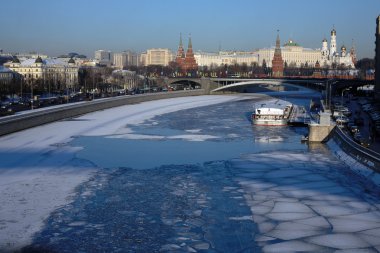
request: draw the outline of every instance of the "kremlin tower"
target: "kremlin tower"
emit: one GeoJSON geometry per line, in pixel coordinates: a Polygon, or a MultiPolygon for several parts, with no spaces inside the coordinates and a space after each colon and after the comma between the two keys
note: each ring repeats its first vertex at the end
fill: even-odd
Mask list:
{"type": "Polygon", "coordinates": [[[179,66],[183,66],[185,58],[185,54],[182,42],[182,34],[180,34],[180,40],[178,49],[177,53],[176,60],[175,60],[178,65],[179,66]]]}
{"type": "Polygon", "coordinates": [[[284,65],[284,64],[281,53],[280,41],[279,34],[277,34],[276,45],[276,46],[273,59],[272,62],[272,76],[275,77],[283,77],[284,65]]]}
{"type": "Polygon", "coordinates": [[[192,44],[191,37],[189,37],[188,48],[185,56],[184,49],[182,43],[182,37],[180,34],[180,43],[178,49],[176,58],[176,62],[184,73],[198,70],[198,66],[195,59],[192,47],[192,44]]]}

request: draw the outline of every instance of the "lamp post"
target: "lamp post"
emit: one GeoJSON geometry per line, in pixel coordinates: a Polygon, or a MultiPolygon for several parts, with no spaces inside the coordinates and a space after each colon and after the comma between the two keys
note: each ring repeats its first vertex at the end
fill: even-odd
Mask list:
{"type": "Polygon", "coordinates": [[[33,74],[33,69],[32,67],[32,72],[31,83],[30,81],[31,85],[31,110],[35,109],[33,107],[34,98],[33,97],[33,78],[34,72],[33,74]]]}
{"type": "Polygon", "coordinates": [[[326,80],[326,82],[325,89],[326,87],[325,94],[326,99],[325,97],[325,102],[326,108],[327,106],[330,110],[329,106],[329,102],[328,104],[329,98],[328,94],[329,92],[329,80],[326,80]]]}
{"type": "Polygon", "coordinates": [[[344,91],[347,91],[351,89],[351,87],[347,88],[346,88],[342,90],[341,97],[341,104],[343,107],[343,99],[344,91]]]}

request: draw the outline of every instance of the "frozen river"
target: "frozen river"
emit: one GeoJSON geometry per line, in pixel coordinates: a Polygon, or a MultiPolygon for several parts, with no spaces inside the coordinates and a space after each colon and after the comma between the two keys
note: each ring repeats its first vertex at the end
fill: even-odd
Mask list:
{"type": "MultiPolygon", "coordinates": [[[[164,100],[120,107],[50,124],[0,138],[1,160],[0,173],[0,252],[24,247],[25,252],[36,250],[55,252],[380,252],[380,206],[379,189],[358,177],[324,145],[307,145],[300,142],[301,136],[308,132],[304,127],[269,127],[252,126],[249,120],[253,102],[264,97],[253,95],[241,96],[207,96],[164,100]]],[[[308,105],[310,100],[288,96],[289,101],[301,105],[308,105]]]]}

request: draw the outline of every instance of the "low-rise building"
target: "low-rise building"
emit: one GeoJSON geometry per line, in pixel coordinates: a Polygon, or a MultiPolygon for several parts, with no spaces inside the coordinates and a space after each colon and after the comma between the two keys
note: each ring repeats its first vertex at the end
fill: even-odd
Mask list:
{"type": "Polygon", "coordinates": [[[136,89],[141,81],[143,80],[143,77],[138,75],[137,75],[135,71],[125,70],[115,70],[112,72],[112,76],[114,80],[118,85],[123,87],[123,89],[132,90],[136,89]]]}
{"type": "Polygon", "coordinates": [[[70,59],[67,63],[59,59],[50,58],[42,59],[41,57],[33,58],[22,61],[15,57],[12,62],[9,62],[3,65],[5,66],[21,75],[25,82],[29,84],[38,80],[59,82],[67,87],[72,87],[78,84],[78,73],[79,67],[75,63],[74,59],[70,59]]]}
{"type": "Polygon", "coordinates": [[[12,90],[12,85],[15,85],[15,82],[17,77],[17,73],[16,73],[10,69],[2,66],[0,66],[0,94],[4,95],[13,93],[12,90]]]}

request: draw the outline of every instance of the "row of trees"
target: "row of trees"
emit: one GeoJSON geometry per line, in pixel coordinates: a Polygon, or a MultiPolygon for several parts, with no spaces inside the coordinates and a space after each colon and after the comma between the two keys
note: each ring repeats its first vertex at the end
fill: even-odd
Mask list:
{"type": "MultiPolygon", "coordinates": [[[[128,69],[135,71],[139,74],[149,77],[156,77],[161,76],[176,77],[180,76],[195,77],[205,76],[206,77],[226,77],[230,76],[253,77],[270,77],[272,73],[272,70],[264,60],[260,66],[257,62],[253,62],[249,65],[245,63],[241,64],[232,64],[230,65],[224,64],[219,65],[213,64],[209,66],[202,66],[193,71],[185,73],[181,72],[180,68],[176,62],[170,62],[168,66],[153,65],[147,66],[130,66],[128,69]]],[[[323,66],[317,67],[306,64],[301,64],[301,66],[296,66],[295,63],[290,63],[284,62],[284,76],[312,76],[317,71],[321,72],[322,74],[327,75],[329,71],[349,71],[350,68],[343,65],[323,66]]]]}
{"type": "MultiPolygon", "coordinates": [[[[119,85],[121,89],[123,84],[123,79],[119,78],[113,78],[112,75],[113,68],[107,67],[83,67],[79,68],[78,81],[75,85],[67,85],[64,80],[50,76],[49,78],[37,79],[32,79],[27,82],[17,74],[14,75],[11,81],[1,84],[0,91],[3,94],[14,94],[31,93],[33,88],[34,94],[44,94],[48,93],[61,94],[67,93],[68,90],[73,91],[81,91],[86,92],[101,88],[106,85],[119,85]]],[[[181,72],[179,65],[175,62],[170,62],[168,66],[153,65],[147,66],[130,66],[128,69],[145,78],[160,77],[158,76],[175,77],[183,76],[190,77],[242,77],[247,78],[270,77],[272,71],[270,67],[269,68],[264,60],[260,67],[256,61],[248,65],[247,63],[227,65],[228,64],[205,66],[200,67],[196,70],[185,73],[181,72]]],[[[284,76],[312,76],[317,71],[323,76],[328,74],[329,71],[334,70],[344,71],[350,69],[344,66],[322,66],[318,68],[314,66],[302,65],[298,67],[293,64],[289,64],[284,62],[284,76]]],[[[355,64],[360,78],[367,78],[369,74],[374,73],[369,71],[374,69],[375,64],[373,59],[369,59],[365,58],[360,60],[355,64]]],[[[143,85],[142,81],[139,85],[143,85]]]]}

